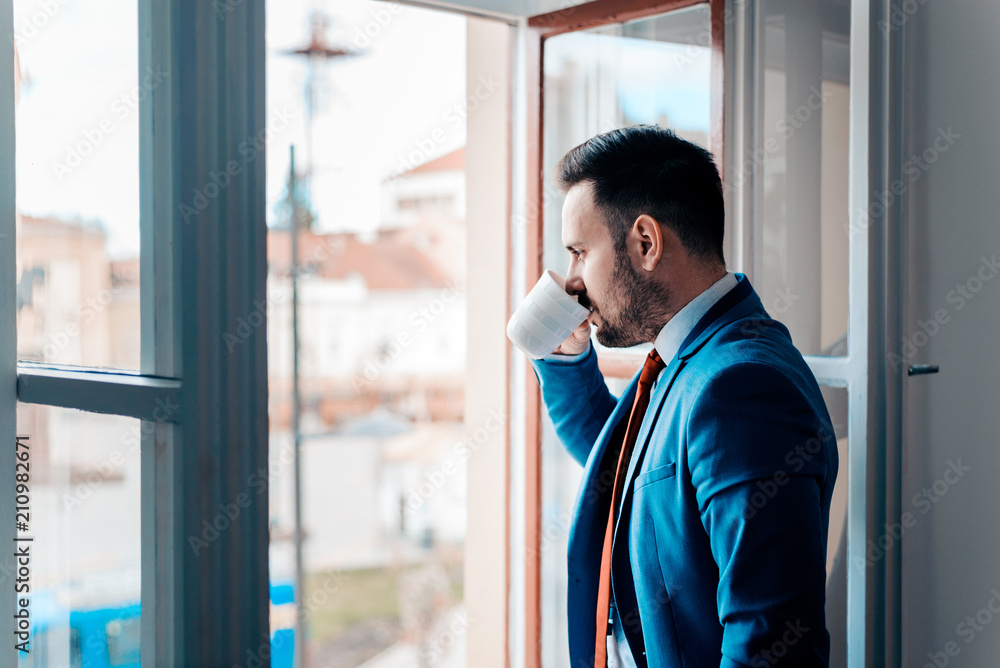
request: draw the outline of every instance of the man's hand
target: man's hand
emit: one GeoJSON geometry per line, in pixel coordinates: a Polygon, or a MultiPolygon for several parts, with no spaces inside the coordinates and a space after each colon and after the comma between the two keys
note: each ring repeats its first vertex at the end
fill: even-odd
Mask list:
{"type": "Polygon", "coordinates": [[[591,333],[591,324],[589,318],[574,330],[566,340],[562,342],[558,348],[554,351],[555,354],[572,355],[576,355],[586,351],[589,344],[591,333]]]}

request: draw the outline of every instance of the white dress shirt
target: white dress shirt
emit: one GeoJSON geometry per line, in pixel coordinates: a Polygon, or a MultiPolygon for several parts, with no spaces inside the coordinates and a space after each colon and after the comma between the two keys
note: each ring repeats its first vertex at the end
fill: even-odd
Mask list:
{"type": "MultiPolygon", "coordinates": [[[[663,327],[656,337],[653,347],[668,366],[678,352],[681,344],[694,327],[713,305],[734,287],[738,282],[733,272],[727,272],[725,275],[679,310],[663,327]]],[[[636,668],[636,664],[628,645],[614,601],[614,590],[612,581],[611,604],[612,631],[608,636],[607,644],[608,668],[636,668]]],[[[589,352],[590,343],[588,349],[578,355],[564,355],[551,354],[543,360],[568,363],[580,360],[589,352]]],[[[659,375],[653,386],[654,392],[659,379],[659,375]]],[[[616,518],[619,511],[620,507],[615,508],[616,518]]]]}

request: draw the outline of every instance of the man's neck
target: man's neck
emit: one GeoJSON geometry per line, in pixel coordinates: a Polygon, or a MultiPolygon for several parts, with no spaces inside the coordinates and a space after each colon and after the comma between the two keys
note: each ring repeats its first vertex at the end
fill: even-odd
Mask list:
{"type": "Polygon", "coordinates": [[[682,291],[679,297],[675,292],[674,303],[674,308],[665,321],[660,324],[660,329],[690,302],[703,293],[729,272],[724,265],[718,264],[701,272],[682,287],[682,291]]]}
{"type": "Polygon", "coordinates": [[[736,277],[729,278],[730,274],[724,271],[720,276],[697,295],[693,297],[682,307],[662,326],[653,343],[660,355],[665,359],[672,356],[676,353],[684,338],[700,319],[732,286],[737,281],[736,277]]]}

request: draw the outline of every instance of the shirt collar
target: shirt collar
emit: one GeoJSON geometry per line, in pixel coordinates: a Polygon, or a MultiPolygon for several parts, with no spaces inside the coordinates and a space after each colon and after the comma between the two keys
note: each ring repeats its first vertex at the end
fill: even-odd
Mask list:
{"type": "Polygon", "coordinates": [[[668,320],[656,337],[654,344],[654,348],[665,363],[669,364],[678,352],[680,346],[686,337],[697,324],[702,317],[716,302],[737,285],[738,281],[734,273],[730,271],[708,288],[693,299],[668,320]]]}

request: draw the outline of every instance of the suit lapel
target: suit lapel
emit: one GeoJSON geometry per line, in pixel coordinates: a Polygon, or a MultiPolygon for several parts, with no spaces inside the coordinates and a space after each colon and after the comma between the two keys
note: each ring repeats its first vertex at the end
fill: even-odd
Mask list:
{"type": "Polygon", "coordinates": [[[605,423],[598,437],[597,446],[591,453],[587,463],[583,479],[588,479],[593,469],[598,466],[605,456],[613,435],[618,424],[623,420],[627,420],[635,399],[637,389],[639,373],[637,372],[632,379],[629,385],[620,397],[610,417],[605,423]]]}
{"type": "MultiPolygon", "coordinates": [[[[652,427],[656,423],[665,398],[679,371],[686,364],[686,360],[675,356],[665,370],[657,386],[646,412],[646,416],[653,416],[650,420],[644,419],[637,437],[637,444],[634,452],[630,459],[623,489],[623,497],[629,496],[633,479],[646,447],[652,427]]],[[[618,523],[616,524],[615,532],[617,540],[618,523]]],[[[618,519],[619,524],[621,519],[622,513],[618,519]]]]}
{"type": "Polygon", "coordinates": [[[570,529],[567,562],[569,586],[567,596],[570,645],[574,648],[587,648],[581,651],[593,652],[595,638],[594,613],[596,609],[597,585],[602,547],[610,509],[610,497],[601,478],[602,467],[609,467],[613,476],[615,462],[607,461],[609,446],[617,434],[620,442],[621,435],[618,426],[625,424],[634,401],[639,376],[637,372],[627,389],[623,393],[601,432],[585,466],[584,483],[578,493],[574,514],[575,519],[570,529]]]}
{"type": "MultiPolygon", "coordinates": [[[[618,426],[626,423],[632,406],[637,388],[638,372],[620,398],[610,417],[605,423],[585,466],[582,486],[578,493],[575,508],[576,519],[570,529],[569,540],[569,564],[571,569],[576,568],[578,558],[582,569],[591,568],[590,556],[596,549],[599,555],[603,540],[610,506],[610,495],[606,494],[606,485],[601,479],[602,466],[614,466],[614,462],[608,462],[608,449],[615,437],[618,426]]],[[[615,468],[611,468],[612,475],[615,468]]]]}

